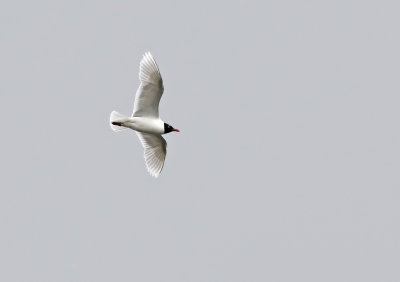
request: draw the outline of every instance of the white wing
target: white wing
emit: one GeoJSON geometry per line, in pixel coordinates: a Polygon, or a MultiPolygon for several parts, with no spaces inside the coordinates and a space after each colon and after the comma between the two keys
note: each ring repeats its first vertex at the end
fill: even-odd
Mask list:
{"type": "Polygon", "coordinates": [[[155,61],[150,52],[146,52],[143,57],[140,63],[140,67],[139,78],[141,83],[137,91],[134,106],[133,112],[132,116],[139,117],[151,117],[158,118],[159,114],[158,109],[160,100],[164,90],[163,83],[159,69],[155,61]]]}
{"type": "Polygon", "coordinates": [[[167,143],[165,139],[160,135],[150,134],[146,133],[136,132],[144,148],[144,156],[147,168],[150,174],[155,177],[159,176],[163,168],[166,156],[166,151],[167,143]]]}

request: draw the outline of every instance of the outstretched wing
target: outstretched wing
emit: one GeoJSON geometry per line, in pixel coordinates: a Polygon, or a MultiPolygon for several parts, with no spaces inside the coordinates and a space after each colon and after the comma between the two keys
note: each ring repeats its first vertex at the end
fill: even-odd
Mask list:
{"type": "Polygon", "coordinates": [[[146,133],[136,132],[144,148],[144,155],[146,166],[150,174],[155,177],[159,176],[163,168],[166,156],[166,151],[167,143],[165,139],[160,135],[150,134],[146,133]]]}
{"type": "Polygon", "coordinates": [[[157,118],[159,117],[159,113],[158,109],[160,100],[164,90],[162,78],[158,67],[153,57],[150,52],[146,52],[143,57],[140,63],[140,67],[139,78],[141,83],[137,91],[134,106],[133,112],[132,116],[137,117],[152,117],[157,118]]]}

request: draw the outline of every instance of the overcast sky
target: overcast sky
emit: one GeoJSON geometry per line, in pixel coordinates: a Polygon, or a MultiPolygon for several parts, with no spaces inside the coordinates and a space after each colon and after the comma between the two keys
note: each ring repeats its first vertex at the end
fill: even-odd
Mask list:
{"type": "Polygon", "coordinates": [[[400,74],[399,3],[395,1],[164,1],[2,1],[0,5],[0,99],[2,131],[1,135],[0,226],[0,280],[7,282],[89,282],[105,281],[169,282],[316,281],[400,281],[400,191],[399,78],[400,74]],[[166,135],[168,153],[163,172],[157,180],[146,172],[141,144],[133,131],[113,133],[107,123],[112,109],[130,115],[137,86],[139,63],[144,51],[152,51],[164,80],[165,92],[159,106],[162,119],[182,131],[166,135]]]}

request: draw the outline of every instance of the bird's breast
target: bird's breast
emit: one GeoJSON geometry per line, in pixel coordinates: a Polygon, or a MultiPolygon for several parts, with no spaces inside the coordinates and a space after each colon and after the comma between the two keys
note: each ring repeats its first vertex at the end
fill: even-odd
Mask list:
{"type": "Polygon", "coordinates": [[[164,132],[164,123],[162,120],[158,119],[142,117],[134,117],[130,118],[130,128],[137,131],[146,133],[159,134],[163,134],[164,132]]]}

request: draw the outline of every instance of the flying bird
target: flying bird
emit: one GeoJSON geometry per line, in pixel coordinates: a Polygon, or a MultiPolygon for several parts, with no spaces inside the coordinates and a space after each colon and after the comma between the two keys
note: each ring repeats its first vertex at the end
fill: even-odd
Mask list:
{"type": "Polygon", "coordinates": [[[141,142],[144,149],[144,156],[147,169],[150,174],[155,177],[159,176],[164,165],[166,154],[167,143],[162,134],[179,131],[159,118],[159,103],[164,90],[162,78],[158,67],[153,57],[150,52],[146,52],[143,57],[140,63],[140,68],[139,75],[140,85],[136,93],[132,116],[129,117],[112,110],[110,117],[110,125],[112,130],[116,132],[128,128],[135,130],[141,142]]]}

